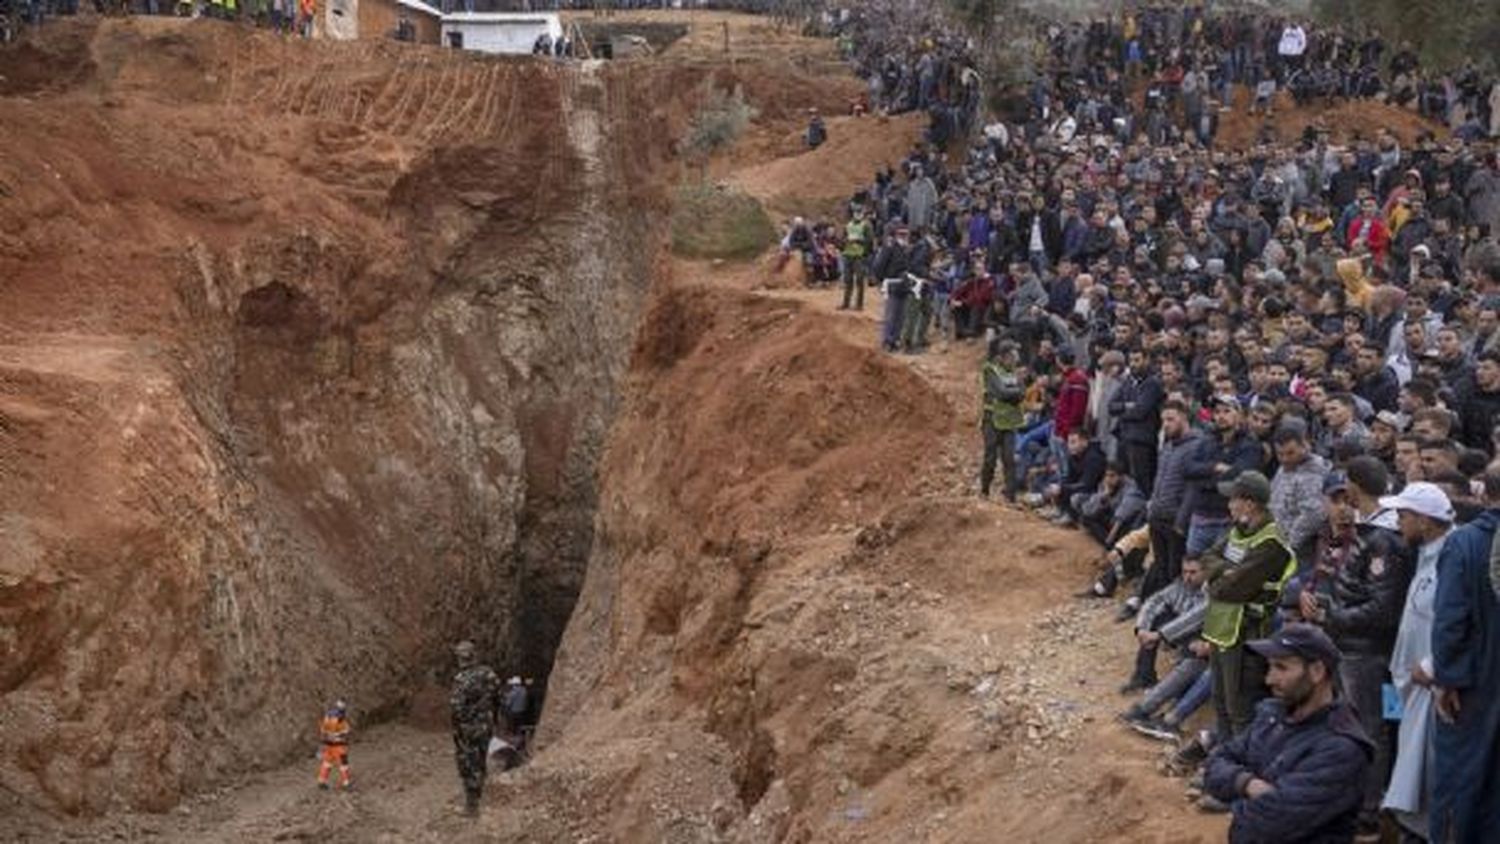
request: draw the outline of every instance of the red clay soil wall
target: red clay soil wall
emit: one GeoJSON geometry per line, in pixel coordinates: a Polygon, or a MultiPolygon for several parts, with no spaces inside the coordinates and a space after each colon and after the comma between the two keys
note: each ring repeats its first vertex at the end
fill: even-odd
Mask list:
{"type": "MultiPolygon", "coordinates": [[[[412,712],[437,717],[453,640],[472,637],[498,669],[546,676],[593,551],[597,467],[650,279],[660,274],[659,231],[679,137],[709,74],[694,63],[581,65],[492,58],[375,40],[306,43],[204,19],[65,20],[0,53],[0,758],[0,838],[31,813],[170,808],[184,793],[313,751],[315,718],[335,695],[349,699],[357,724],[412,712]]],[[[722,87],[742,82],[764,119],[796,121],[807,104],[834,108],[846,91],[782,64],[712,71],[722,87]]]]}
{"type": "Polygon", "coordinates": [[[0,576],[0,789],[12,820],[26,807],[89,813],[124,805],[158,810],[227,773],[310,753],[316,716],[335,695],[348,698],[360,722],[400,713],[423,691],[446,683],[451,642],[473,637],[496,667],[544,676],[582,575],[592,535],[594,466],[653,261],[658,198],[649,176],[665,156],[656,123],[617,120],[636,95],[602,79],[600,166],[627,189],[589,199],[567,123],[565,69],[379,43],[304,44],[209,21],[65,21],[0,60],[0,576]],[[585,207],[609,220],[607,237],[579,240],[585,207]]]}

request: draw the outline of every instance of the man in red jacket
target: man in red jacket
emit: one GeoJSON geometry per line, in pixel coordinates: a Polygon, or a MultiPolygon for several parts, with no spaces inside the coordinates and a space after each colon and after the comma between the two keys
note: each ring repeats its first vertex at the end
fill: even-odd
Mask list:
{"type": "Polygon", "coordinates": [[[985,322],[996,298],[996,286],[995,281],[984,267],[980,266],[975,274],[958,286],[952,297],[957,338],[961,339],[981,336],[984,332],[985,322]]]}
{"type": "Polygon", "coordinates": [[[1089,395],[1089,379],[1087,373],[1077,365],[1072,349],[1064,347],[1057,354],[1057,359],[1063,368],[1061,375],[1055,403],[1051,447],[1060,474],[1066,474],[1069,456],[1066,445],[1068,435],[1073,429],[1084,427],[1089,395]]]}
{"type": "Polygon", "coordinates": [[[1361,244],[1370,253],[1377,265],[1384,266],[1390,242],[1389,228],[1379,209],[1378,205],[1373,197],[1366,197],[1363,201],[1360,214],[1351,222],[1346,233],[1346,247],[1357,253],[1361,244]]]}

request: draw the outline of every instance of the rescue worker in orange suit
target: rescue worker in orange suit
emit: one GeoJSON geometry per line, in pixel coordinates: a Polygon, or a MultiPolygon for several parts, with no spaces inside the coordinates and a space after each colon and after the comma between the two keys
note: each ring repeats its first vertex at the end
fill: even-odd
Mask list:
{"type": "Polygon", "coordinates": [[[318,777],[319,788],[327,790],[329,786],[329,778],[333,768],[337,766],[339,773],[339,786],[347,790],[351,785],[351,776],[348,761],[348,744],[351,727],[347,715],[347,707],[343,700],[335,702],[320,721],[321,761],[318,777]]]}

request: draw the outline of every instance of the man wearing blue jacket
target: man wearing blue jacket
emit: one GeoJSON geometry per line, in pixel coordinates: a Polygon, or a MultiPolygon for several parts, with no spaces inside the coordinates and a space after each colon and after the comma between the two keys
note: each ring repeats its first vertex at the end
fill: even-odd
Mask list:
{"type": "Polygon", "coordinates": [[[1500,517],[1500,463],[1491,464],[1483,477],[1488,509],[1449,536],[1439,557],[1432,635],[1432,675],[1437,713],[1435,724],[1431,813],[1431,842],[1474,844],[1493,841],[1500,832],[1500,602],[1490,584],[1489,566],[1500,517]]]}
{"type": "Polygon", "coordinates": [[[1243,406],[1236,396],[1219,394],[1210,400],[1213,420],[1213,436],[1204,436],[1193,452],[1187,457],[1184,474],[1188,487],[1179,518],[1185,537],[1185,557],[1199,558],[1232,528],[1227,499],[1218,490],[1218,485],[1238,477],[1241,473],[1259,469],[1263,455],[1260,445],[1245,431],[1243,406]]]}
{"type": "Polygon", "coordinates": [[[1374,752],[1352,707],[1334,692],[1341,654],[1326,633],[1312,625],[1294,622],[1269,638],[1250,642],[1247,646],[1268,660],[1267,684],[1274,698],[1262,702],[1250,727],[1215,749],[1206,765],[1205,788],[1210,795],[1231,805],[1233,817],[1229,833],[1230,844],[1332,844],[1352,841],[1361,805],[1360,784],[1374,752]]]}

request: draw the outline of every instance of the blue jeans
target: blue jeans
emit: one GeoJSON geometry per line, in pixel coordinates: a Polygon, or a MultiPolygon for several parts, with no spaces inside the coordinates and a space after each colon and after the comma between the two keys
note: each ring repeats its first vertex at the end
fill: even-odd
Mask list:
{"type": "Polygon", "coordinates": [[[1045,251],[1031,251],[1029,254],[1030,265],[1035,272],[1039,274],[1044,274],[1050,270],[1050,262],[1045,251]]]}
{"type": "Polygon", "coordinates": [[[1178,700],[1172,711],[1173,720],[1178,724],[1182,723],[1210,700],[1212,689],[1211,671],[1202,670],[1188,689],[1178,700]]]}
{"type": "Polygon", "coordinates": [[[949,295],[945,293],[939,293],[934,295],[931,303],[934,325],[937,331],[946,339],[950,339],[953,335],[953,321],[949,295]]]}
{"type": "Polygon", "coordinates": [[[882,331],[882,347],[893,352],[897,347],[904,320],[908,296],[888,296],[885,301],[882,331]]]}
{"type": "Polygon", "coordinates": [[[1049,444],[1052,456],[1056,463],[1059,476],[1066,476],[1069,468],[1070,458],[1067,448],[1066,439],[1053,436],[1049,436],[1049,444]]]}
{"type": "Polygon", "coordinates": [[[1027,447],[1034,444],[1039,446],[1050,442],[1053,428],[1053,424],[1050,420],[1038,424],[1031,428],[1023,430],[1018,436],[1016,446],[1017,453],[1021,454],[1027,452],[1027,447]]]}
{"type": "Polygon", "coordinates": [[[1249,45],[1241,44],[1235,46],[1232,53],[1236,81],[1244,83],[1249,80],[1251,64],[1251,49],[1249,45]]]}
{"type": "Polygon", "coordinates": [[[1018,476],[1024,480],[1032,467],[1040,461],[1045,461],[1045,457],[1050,451],[1051,432],[1053,427],[1051,421],[1046,421],[1018,435],[1016,442],[1018,476]]]}
{"type": "MultiPolygon", "coordinates": [[[[1149,714],[1153,714],[1164,705],[1186,699],[1207,669],[1207,660],[1189,656],[1179,660],[1167,674],[1149,690],[1138,705],[1141,710],[1149,714]]],[[[1178,711],[1174,705],[1174,716],[1178,711]]]]}
{"type": "Polygon", "coordinates": [[[1232,523],[1229,518],[1209,518],[1195,516],[1191,518],[1186,538],[1185,559],[1198,559],[1205,553],[1231,529],[1232,523]]]}

